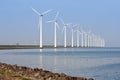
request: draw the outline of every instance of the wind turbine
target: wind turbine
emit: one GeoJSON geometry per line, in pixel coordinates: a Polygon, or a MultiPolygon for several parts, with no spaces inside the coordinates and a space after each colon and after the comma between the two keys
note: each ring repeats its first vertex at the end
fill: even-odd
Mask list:
{"type": "Polygon", "coordinates": [[[87,37],[86,39],[87,34],[88,33],[84,32],[84,47],[87,47],[87,37]]]}
{"type": "Polygon", "coordinates": [[[102,47],[105,47],[105,41],[106,40],[102,39],[102,47]]]}
{"type": "Polygon", "coordinates": [[[90,45],[90,37],[91,31],[89,30],[87,34],[87,46],[89,49],[90,45]]]}
{"type": "Polygon", "coordinates": [[[82,48],[83,46],[83,33],[81,29],[79,30],[80,34],[80,44],[82,48]]]}
{"type": "Polygon", "coordinates": [[[99,45],[97,46],[102,47],[102,38],[100,36],[98,40],[99,42],[98,41],[99,45]]]}
{"type": "Polygon", "coordinates": [[[97,46],[97,37],[93,32],[92,37],[92,46],[95,47],[97,46]]]}
{"type": "Polygon", "coordinates": [[[89,47],[92,47],[92,33],[89,33],[89,47]]]}
{"type": "Polygon", "coordinates": [[[64,26],[63,25],[63,30],[61,31],[64,31],[64,47],[66,48],[67,47],[66,44],[66,30],[67,26],[71,24],[72,23],[65,24],[63,20],[61,19],[62,22],[64,26]]]}
{"type": "Polygon", "coordinates": [[[56,28],[59,28],[59,26],[57,22],[57,18],[59,14],[59,13],[58,11],[54,19],[50,21],[47,22],[49,23],[53,22],[54,24],[54,47],[56,48],[57,47],[57,43],[56,32],[56,28]]]}
{"type": "Polygon", "coordinates": [[[81,47],[85,47],[85,40],[86,42],[85,37],[86,36],[85,33],[82,28],[80,29],[81,35],[81,47]]]}
{"type": "Polygon", "coordinates": [[[33,8],[32,9],[38,16],[39,14],[39,20],[40,32],[40,48],[42,48],[43,47],[42,42],[42,19],[43,15],[44,15],[51,11],[52,10],[48,10],[40,14],[38,11],[33,8]]]}
{"type": "Polygon", "coordinates": [[[95,47],[95,34],[93,32],[91,35],[91,47],[95,47]]]}
{"type": "Polygon", "coordinates": [[[72,43],[71,47],[74,47],[74,27],[78,25],[73,25],[72,28],[71,32],[72,30],[72,43]]]}
{"type": "Polygon", "coordinates": [[[77,35],[77,47],[79,47],[79,35],[80,33],[79,28],[78,26],[77,35]]]}

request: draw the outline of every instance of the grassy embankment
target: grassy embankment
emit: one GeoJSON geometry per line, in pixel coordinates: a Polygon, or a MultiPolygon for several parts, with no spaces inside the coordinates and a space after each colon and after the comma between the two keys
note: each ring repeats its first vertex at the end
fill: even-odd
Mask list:
{"type": "MultiPolygon", "coordinates": [[[[40,49],[39,45],[0,45],[0,48],[1,50],[6,49],[40,49]]],[[[54,48],[54,46],[48,45],[44,45],[43,48],[54,48]]],[[[62,46],[58,46],[55,48],[65,48],[62,46]]],[[[69,46],[67,46],[67,48],[72,48],[69,46]]]]}
{"type": "Polygon", "coordinates": [[[11,79],[24,80],[32,80],[29,78],[27,78],[20,75],[14,73],[6,72],[0,70],[0,78],[2,78],[2,80],[11,80],[9,79],[13,80],[11,79]]]}

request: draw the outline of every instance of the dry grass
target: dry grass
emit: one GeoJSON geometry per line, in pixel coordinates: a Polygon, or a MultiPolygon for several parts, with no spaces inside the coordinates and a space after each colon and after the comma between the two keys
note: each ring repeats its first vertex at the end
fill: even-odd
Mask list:
{"type": "Polygon", "coordinates": [[[7,80],[7,78],[11,78],[13,80],[32,80],[32,79],[24,77],[14,73],[6,72],[0,71],[0,76],[2,76],[6,78],[7,80]]]}

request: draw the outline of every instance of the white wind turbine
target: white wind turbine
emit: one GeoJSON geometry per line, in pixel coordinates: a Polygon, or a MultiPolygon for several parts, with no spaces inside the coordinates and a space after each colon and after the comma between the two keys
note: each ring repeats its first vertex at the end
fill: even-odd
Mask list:
{"type": "Polygon", "coordinates": [[[56,34],[56,29],[60,27],[59,26],[57,22],[57,17],[59,14],[59,13],[58,11],[54,19],[55,20],[48,21],[48,23],[49,23],[53,22],[54,24],[54,46],[56,49],[57,45],[57,41],[56,34]]]}
{"type": "Polygon", "coordinates": [[[91,46],[94,47],[94,45],[95,37],[93,33],[91,35],[91,46]]]}
{"type": "Polygon", "coordinates": [[[84,36],[84,47],[87,47],[87,34],[84,30],[83,32],[84,36]]]}
{"type": "Polygon", "coordinates": [[[87,43],[86,37],[86,33],[85,30],[84,32],[82,28],[81,31],[81,47],[86,47],[87,43]]]}
{"type": "Polygon", "coordinates": [[[71,47],[74,47],[74,27],[78,25],[73,25],[72,28],[72,43],[71,47]]]}
{"type": "Polygon", "coordinates": [[[66,30],[67,26],[71,24],[72,23],[67,24],[66,25],[62,19],[61,20],[62,22],[64,26],[63,25],[63,30],[61,31],[64,31],[64,47],[66,48],[67,47],[66,44],[66,30]]]}
{"type": "Polygon", "coordinates": [[[81,47],[84,47],[84,38],[83,40],[84,35],[82,31],[81,32],[81,47]]]}
{"type": "Polygon", "coordinates": [[[43,47],[42,42],[42,19],[43,15],[44,15],[51,11],[52,10],[48,10],[40,14],[38,11],[33,8],[32,9],[35,13],[39,15],[39,20],[40,32],[40,48],[42,48],[43,47]]]}
{"type": "Polygon", "coordinates": [[[87,36],[87,47],[90,47],[90,37],[91,31],[88,31],[87,36]]]}
{"type": "Polygon", "coordinates": [[[79,47],[79,39],[80,33],[79,28],[78,26],[77,35],[77,47],[79,47]]]}
{"type": "Polygon", "coordinates": [[[102,39],[103,38],[99,37],[99,47],[102,47],[102,39]]]}
{"type": "Polygon", "coordinates": [[[79,39],[80,33],[79,26],[76,28],[79,28],[75,30],[77,33],[77,47],[79,47],[79,39]]]}
{"type": "Polygon", "coordinates": [[[91,47],[94,47],[95,41],[95,36],[92,32],[91,37],[91,47]]]}
{"type": "Polygon", "coordinates": [[[94,47],[99,47],[99,36],[94,34],[94,38],[93,36],[94,40],[94,44],[93,42],[94,47]]]}
{"type": "Polygon", "coordinates": [[[102,39],[102,47],[105,47],[105,41],[106,40],[102,39]]]}

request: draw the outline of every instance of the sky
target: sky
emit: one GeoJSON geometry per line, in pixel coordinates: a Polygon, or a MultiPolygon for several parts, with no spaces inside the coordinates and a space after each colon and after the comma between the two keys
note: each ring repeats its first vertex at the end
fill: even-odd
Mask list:
{"type": "MultiPolygon", "coordinates": [[[[59,15],[57,19],[60,28],[58,29],[57,30],[57,39],[58,45],[62,45],[63,43],[63,35],[62,31],[63,25],[61,21],[59,20],[62,18],[66,24],[67,23],[79,24],[81,28],[85,31],[89,31],[89,30],[93,33],[100,36],[105,39],[107,48],[108,47],[120,47],[120,0],[1,0],[0,3],[0,45],[9,44],[16,44],[16,43],[29,45],[33,44],[38,45],[39,43],[39,25],[38,27],[39,16],[35,13],[32,11],[31,7],[35,8],[37,11],[41,13],[49,9],[52,9],[52,11],[47,14],[43,16],[43,44],[46,45],[53,45],[53,38],[54,34],[53,32],[54,30],[53,23],[47,23],[47,21],[54,19],[55,16],[58,11],[59,13],[59,15]]],[[[71,44],[71,29],[69,28],[67,28],[67,43],[68,45],[71,44]]],[[[76,39],[76,33],[74,33],[74,39],[76,39]]]]}

